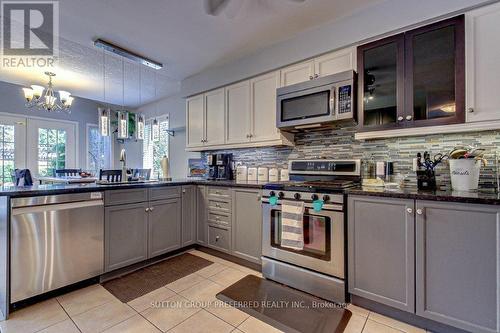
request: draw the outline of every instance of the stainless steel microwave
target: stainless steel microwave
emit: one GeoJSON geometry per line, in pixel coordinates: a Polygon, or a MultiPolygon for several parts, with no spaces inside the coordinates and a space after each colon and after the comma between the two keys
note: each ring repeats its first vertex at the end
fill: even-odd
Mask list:
{"type": "Polygon", "coordinates": [[[296,131],[326,127],[331,127],[337,124],[341,121],[355,122],[356,118],[355,102],[356,82],[356,73],[352,70],[339,73],[284,87],[277,89],[277,127],[282,130],[289,131],[296,131]]]}

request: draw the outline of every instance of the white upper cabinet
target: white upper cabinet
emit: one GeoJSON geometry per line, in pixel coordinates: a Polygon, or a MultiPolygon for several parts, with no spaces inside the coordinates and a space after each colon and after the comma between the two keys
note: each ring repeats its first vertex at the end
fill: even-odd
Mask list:
{"type": "Polygon", "coordinates": [[[500,120],[500,93],[497,91],[500,86],[500,67],[498,64],[500,57],[500,37],[499,33],[500,25],[500,4],[497,3],[466,13],[466,118],[467,122],[500,120]]]}
{"type": "Polygon", "coordinates": [[[206,122],[205,131],[205,145],[217,145],[224,144],[225,132],[225,104],[224,87],[207,93],[205,95],[205,118],[206,122]]]}
{"type": "Polygon", "coordinates": [[[204,128],[205,124],[204,117],[205,119],[204,106],[204,95],[202,94],[187,99],[186,104],[186,131],[187,129],[186,141],[187,147],[196,147],[203,146],[205,137],[204,128]]]}
{"type": "Polygon", "coordinates": [[[247,142],[250,140],[251,132],[250,123],[251,119],[250,104],[250,83],[248,80],[235,84],[226,87],[226,142],[227,144],[247,142]]]}
{"type": "Polygon", "coordinates": [[[274,72],[257,77],[250,80],[251,94],[252,125],[251,136],[251,141],[259,141],[278,140],[282,136],[276,126],[276,90],[279,85],[280,79],[280,71],[274,72]]]}
{"type": "Polygon", "coordinates": [[[315,75],[319,77],[333,74],[338,73],[349,70],[352,70],[356,68],[356,49],[353,47],[344,49],[324,55],[315,59],[315,75]]]}
{"type": "Polygon", "coordinates": [[[291,85],[309,80],[314,77],[314,60],[308,61],[286,67],[281,70],[281,86],[286,86],[291,85]]]}
{"type": "Polygon", "coordinates": [[[355,70],[356,66],[356,47],[349,47],[349,48],[338,50],[310,60],[286,67],[281,70],[281,86],[286,86],[314,79],[319,77],[337,73],[349,70],[355,70]]]}

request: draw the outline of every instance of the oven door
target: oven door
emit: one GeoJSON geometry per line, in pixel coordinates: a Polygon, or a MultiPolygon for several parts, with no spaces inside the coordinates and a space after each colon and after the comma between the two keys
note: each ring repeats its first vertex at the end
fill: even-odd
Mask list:
{"type": "Polygon", "coordinates": [[[340,278],[344,278],[344,215],[342,211],[324,210],[317,212],[306,205],[303,222],[304,230],[304,247],[301,251],[287,248],[281,246],[281,205],[271,205],[268,203],[263,203],[263,225],[262,236],[263,242],[262,246],[263,256],[282,261],[291,264],[340,278]]]}
{"type": "Polygon", "coordinates": [[[277,128],[287,128],[304,126],[314,124],[319,124],[336,120],[336,113],[335,109],[336,99],[336,86],[332,84],[300,90],[277,96],[277,128]]]}

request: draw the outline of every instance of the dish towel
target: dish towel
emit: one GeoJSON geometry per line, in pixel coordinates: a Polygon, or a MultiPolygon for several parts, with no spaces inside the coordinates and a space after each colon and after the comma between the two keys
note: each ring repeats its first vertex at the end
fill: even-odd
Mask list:
{"type": "Polygon", "coordinates": [[[304,208],[304,202],[300,201],[292,201],[282,200],[282,219],[281,242],[281,246],[297,250],[303,250],[304,246],[303,220],[304,208]]]}

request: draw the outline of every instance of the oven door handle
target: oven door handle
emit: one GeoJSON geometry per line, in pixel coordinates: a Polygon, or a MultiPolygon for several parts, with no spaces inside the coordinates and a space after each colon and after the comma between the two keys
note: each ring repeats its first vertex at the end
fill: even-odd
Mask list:
{"type": "MultiPolygon", "coordinates": [[[[339,204],[324,204],[322,210],[328,210],[343,211],[343,206],[339,204]]],[[[305,208],[313,209],[314,208],[312,203],[305,202],[304,205],[305,208]]],[[[267,205],[271,206],[271,205],[268,198],[263,198],[262,201],[262,203],[267,205]]],[[[278,200],[276,205],[273,206],[276,207],[281,206],[282,202],[281,200],[278,200]]]]}

